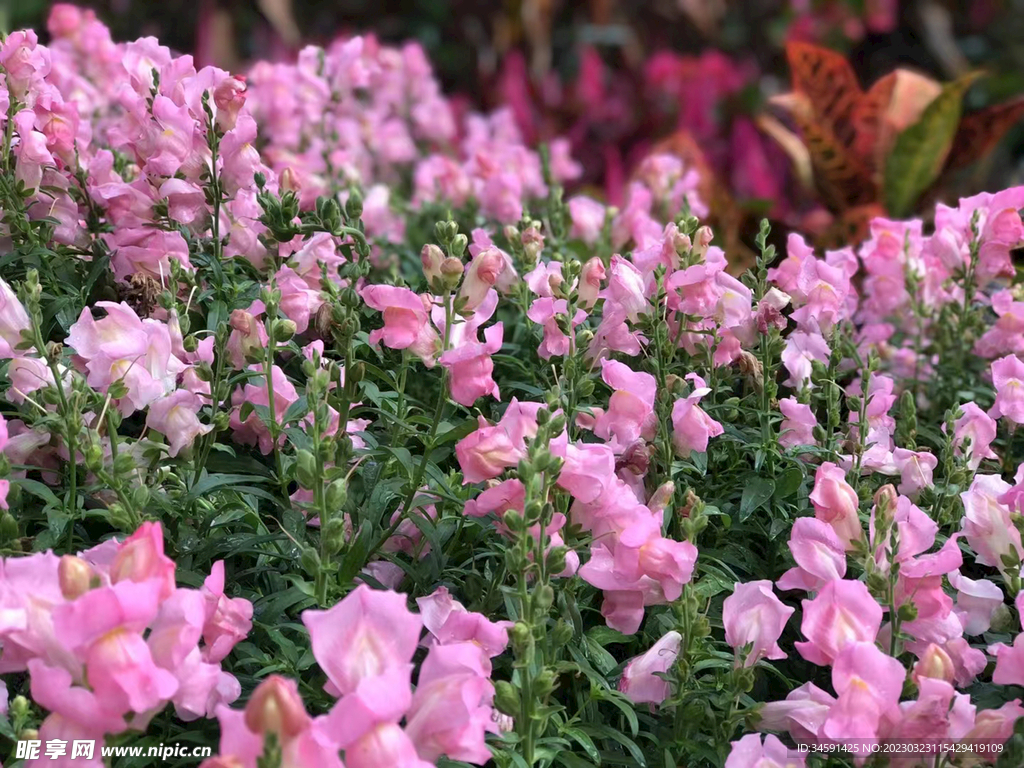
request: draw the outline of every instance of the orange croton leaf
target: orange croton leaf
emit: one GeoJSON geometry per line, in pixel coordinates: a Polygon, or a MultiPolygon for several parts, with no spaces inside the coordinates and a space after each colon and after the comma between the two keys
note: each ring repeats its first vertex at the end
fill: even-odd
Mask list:
{"type": "Polygon", "coordinates": [[[786,96],[786,104],[808,150],[815,170],[815,182],[824,202],[833,210],[837,211],[876,199],[877,189],[867,166],[849,144],[842,142],[828,125],[815,119],[814,110],[809,98],[803,93],[793,93],[786,96]]]}
{"type": "Polygon", "coordinates": [[[794,92],[806,96],[812,106],[815,120],[824,124],[837,139],[845,145],[851,144],[854,137],[854,129],[850,118],[862,94],[862,90],[848,61],[840,54],[829,49],[802,42],[790,41],[786,46],[787,57],[791,70],[794,92]]]}

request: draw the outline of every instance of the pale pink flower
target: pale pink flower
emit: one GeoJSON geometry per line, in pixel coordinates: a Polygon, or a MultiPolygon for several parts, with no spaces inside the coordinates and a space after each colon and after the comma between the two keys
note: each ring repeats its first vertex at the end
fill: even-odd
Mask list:
{"type": "Polygon", "coordinates": [[[804,600],[801,630],[809,640],[795,643],[796,648],[804,658],[813,663],[824,666],[831,664],[843,649],[852,642],[873,643],[878,634],[882,619],[882,609],[862,582],[842,579],[828,582],[813,600],[804,600]]]}
{"type": "Polygon", "coordinates": [[[146,423],[148,427],[164,435],[169,443],[168,456],[175,457],[184,448],[190,446],[198,436],[207,434],[213,429],[212,425],[202,425],[197,417],[203,403],[197,395],[186,390],[180,389],[150,404],[147,414],[146,423]]]}
{"type": "Polygon", "coordinates": [[[580,305],[587,309],[593,308],[600,295],[602,281],[606,278],[606,271],[603,263],[599,257],[593,257],[584,264],[581,272],[578,292],[580,305]]]}
{"type": "Polygon", "coordinates": [[[606,212],[605,206],[589,197],[579,195],[570,199],[567,204],[572,225],[570,231],[570,236],[581,240],[589,245],[594,244],[600,237],[604,227],[606,212]]]}
{"type": "Polygon", "coordinates": [[[632,322],[637,322],[639,314],[647,312],[649,305],[645,295],[643,280],[640,271],[631,263],[616,253],[611,259],[611,263],[608,272],[608,286],[600,293],[606,299],[606,306],[614,307],[632,322]]]}
{"type": "Polygon", "coordinates": [[[972,580],[962,575],[958,569],[947,575],[950,585],[957,591],[955,611],[963,626],[964,635],[977,636],[989,630],[993,616],[998,608],[1003,605],[1004,595],[999,586],[986,579],[972,580]]]}
{"type": "Polygon", "coordinates": [[[833,463],[825,462],[818,469],[815,476],[815,482],[810,498],[817,518],[826,522],[833,528],[848,550],[852,549],[853,542],[863,540],[863,529],[858,515],[859,503],[857,492],[845,481],[845,472],[833,463]]]}
{"type": "Polygon", "coordinates": [[[429,367],[434,366],[434,357],[440,345],[440,338],[429,322],[430,301],[428,297],[415,294],[410,289],[384,285],[370,285],[362,289],[361,294],[368,306],[383,313],[384,328],[371,331],[369,341],[372,345],[382,340],[385,346],[395,349],[409,349],[429,367]]]}
{"type": "MultiPolygon", "coordinates": [[[[265,377],[254,377],[240,390],[236,390],[232,395],[233,408],[230,415],[230,426],[233,432],[233,438],[243,445],[258,445],[261,452],[266,456],[273,451],[273,440],[268,427],[256,412],[250,412],[245,421],[241,421],[241,408],[247,404],[269,407],[269,391],[266,385],[265,377]]],[[[289,407],[300,398],[297,391],[280,366],[274,365],[271,370],[274,387],[275,415],[278,422],[282,423],[289,407]]],[[[258,371],[263,369],[259,366],[251,366],[251,370],[258,371]]],[[[285,434],[280,434],[279,442],[285,441],[285,434]]]]}
{"type": "Polygon", "coordinates": [[[452,400],[468,407],[473,405],[479,397],[490,395],[500,400],[499,388],[492,377],[493,369],[492,355],[498,352],[501,347],[503,338],[503,323],[499,322],[484,330],[485,343],[471,339],[444,353],[440,358],[441,365],[450,369],[450,387],[452,400]]]}
{"type": "Polygon", "coordinates": [[[799,402],[796,398],[790,397],[779,400],[779,407],[784,416],[781,426],[778,441],[781,446],[788,448],[799,446],[812,446],[817,444],[813,432],[817,424],[817,420],[810,406],[799,402]]]}
{"type": "Polygon", "coordinates": [[[792,756],[789,749],[774,735],[765,735],[763,746],[761,734],[753,733],[744,736],[738,740],[731,743],[731,749],[724,768],[805,768],[805,759],[802,755],[792,756]]]}
{"type": "Polygon", "coordinates": [[[418,755],[425,760],[434,761],[442,754],[451,759],[483,765],[493,758],[485,742],[486,733],[498,733],[491,704],[495,692],[489,678],[489,667],[482,664],[480,649],[474,642],[432,646],[420,670],[416,691],[407,715],[406,733],[415,745],[418,755]]]}
{"type": "Polygon", "coordinates": [[[16,350],[17,346],[22,343],[22,332],[31,330],[31,320],[9,284],[0,277],[0,359],[6,359],[20,357],[24,352],[16,350]]]}
{"type": "Polygon", "coordinates": [[[465,300],[465,309],[472,311],[481,304],[488,292],[498,283],[506,269],[506,258],[498,248],[492,246],[483,250],[473,257],[466,271],[462,286],[458,297],[465,300]]]}
{"type": "Polygon", "coordinates": [[[786,572],[778,581],[778,587],[783,590],[800,589],[807,591],[816,591],[828,582],[843,578],[846,573],[846,556],[843,543],[829,524],[814,517],[801,517],[794,521],[788,546],[798,566],[786,572]]]}
{"type": "Polygon", "coordinates": [[[990,447],[997,434],[997,422],[973,402],[969,402],[959,406],[964,414],[954,423],[954,443],[958,455],[969,454],[968,466],[972,470],[977,470],[983,460],[999,458],[990,447]],[[971,440],[968,448],[964,448],[964,444],[967,439],[971,440]]]}
{"type": "Polygon", "coordinates": [[[422,623],[420,618],[407,609],[405,596],[397,592],[373,590],[365,585],[361,585],[329,610],[306,610],[301,617],[309,632],[313,654],[328,677],[330,693],[341,696],[354,692],[363,681],[383,678],[387,673],[398,671],[407,688],[413,655],[418,644],[422,623]]]}
{"type": "Polygon", "coordinates": [[[837,695],[837,701],[830,710],[821,730],[822,735],[837,740],[849,739],[874,741],[878,739],[885,719],[891,717],[896,713],[906,673],[900,661],[885,654],[871,641],[851,641],[840,650],[833,663],[832,682],[837,695]]]}
{"type": "Polygon", "coordinates": [[[1012,487],[997,475],[976,475],[968,491],[961,493],[965,511],[962,528],[969,544],[976,554],[976,561],[980,564],[997,568],[1003,573],[1006,567],[1001,558],[1015,550],[1018,559],[1024,557],[1021,535],[1011,520],[1008,507],[998,500],[1012,487]]]}
{"type": "Polygon", "coordinates": [[[777,642],[790,616],[794,613],[795,609],[783,604],[772,591],[772,582],[765,580],[735,584],[733,594],[726,598],[723,605],[723,622],[725,627],[726,641],[738,653],[748,645],[752,646],[744,661],[743,666],[752,666],[762,658],[775,659],[787,658],[777,642]]]}
{"type": "Polygon", "coordinates": [[[1015,424],[1024,424],[1024,363],[1014,355],[1008,355],[992,363],[991,368],[993,383],[996,389],[996,400],[989,414],[996,418],[1006,418],[1015,424]]]}
{"type": "Polygon", "coordinates": [[[711,392],[701,377],[691,373],[686,378],[692,381],[693,389],[687,397],[675,400],[672,411],[673,444],[678,456],[687,457],[694,451],[701,453],[706,452],[709,439],[723,434],[724,428],[720,423],[710,417],[698,404],[702,398],[711,392]]]}
{"type": "Polygon", "coordinates": [[[439,587],[433,594],[416,600],[424,626],[437,643],[448,644],[471,642],[476,644],[488,659],[501,654],[508,644],[508,629],[511,623],[506,621],[493,622],[482,614],[470,612],[458,601],[454,599],[445,587],[439,587]]]}
{"type": "Polygon", "coordinates": [[[655,378],[651,374],[634,371],[624,364],[616,361],[606,359],[601,361],[603,381],[614,390],[605,412],[598,417],[594,427],[595,434],[605,439],[612,439],[621,444],[627,444],[637,439],[645,432],[652,432],[655,426],[653,410],[657,386],[655,378]]]}
{"type": "Polygon", "coordinates": [[[669,696],[671,689],[670,682],[655,673],[668,673],[676,661],[681,645],[682,637],[677,631],[670,631],[663,636],[645,653],[630,660],[623,671],[619,683],[619,690],[634,703],[660,704],[669,696]]]}
{"type": "Polygon", "coordinates": [[[938,459],[928,451],[911,451],[906,449],[898,448],[893,451],[893,462],[901,474],[901,481],[897,489],[902,494],[915,498],[921,489],[932,486],[932,474],[938,463],[938,459]]]}

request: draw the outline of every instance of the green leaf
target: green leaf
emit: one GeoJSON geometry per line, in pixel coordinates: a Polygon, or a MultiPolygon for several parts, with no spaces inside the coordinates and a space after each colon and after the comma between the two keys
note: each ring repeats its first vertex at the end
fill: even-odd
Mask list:
{"type": "Polygon", "coordinates": [[[967,89],[977,78],[978,74],[972,74],[945,85],[939,95],[926,107],[919,120],[899,134],[885,164],[884,196],[887,212],[894,217],[906,217],[912,213],[920,197],[936,179],[944,166],[961,119],[963,97],[967,89]]]}
{"type": "Polygon", "coordinates": [[[233,486],[246,486],[245,492],[252,492],[251,484],[267,482],[269,478],[243,474],[219,474],[205,477],[197,483],[183,500],[183,506],[188,507],[195,499],[207,494],[214,489],[233,486]]]}
{"type": "Polygon", "coordinates": [[[562,730],[561,733],[577,743],[582,747],[594,764],[601,765],[600,753],[590,736],[580,729],[570,727],[562,730]]]}
{"type": "Polygon", "coordinates": [[[777,479],[774,494],[777,499],[784,499],[796,493],[800,486],[804,476],[801,469],[795,466],[788,469],[777,479]]]}
{"type": "Polygon", "coordinates": [[[282,424],[288,424],[300,420],[307,415],[310,411],[305,395],[299,397],[296,401],[289,406],[282,418],[282,424]]]}
{"type": "Polygon", "coordinates": [[[754,477],[748,482],[743,491],[740,503],[740,522],[744,521],[750,517],[752,513],[766,504],[771,498],[775,490],[775,483],[771,480],[759,477],[754,477]]]}

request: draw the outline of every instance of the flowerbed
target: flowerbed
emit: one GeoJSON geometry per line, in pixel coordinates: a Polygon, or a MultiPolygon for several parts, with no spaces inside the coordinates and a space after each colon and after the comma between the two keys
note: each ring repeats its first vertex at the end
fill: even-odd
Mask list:
{"type": "MultiPolygon", "coordinates": [[[[562,191],[579,170],[561,142],[540,153],[524,146],[508,114],[457,116],[439,90],[421,51],[358,38],[303,52],[296,64],[259,64],[244,79],[173,56],[152,38],[116,45],[90,13],[56,5],[48,48],[24,31],[4,40],[0,345],[6,387],[0,422],[0,643],[8,696],[0,732],[13,752],[17,739],[213,745],[205,768],[474,765],[781,767],[827,765],[1024,765],[1021,540],[1024,304],[1010,253],[1024,241],[1021,187],[938,206],[927,235],[921,221],[873,221],[870,240],[819,256],[795,233],[778,256],[763,226],[756,269],[737,279],[705,226],[696,173],[668,154],[642,163],[621,211],[562,191]]],[[[41,757],[26,764],[103,765],[94,759],[41,757]]]]}

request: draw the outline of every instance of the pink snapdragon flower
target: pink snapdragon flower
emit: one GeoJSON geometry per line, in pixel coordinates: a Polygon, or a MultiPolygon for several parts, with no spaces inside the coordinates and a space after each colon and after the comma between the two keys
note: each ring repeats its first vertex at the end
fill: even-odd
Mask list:
{"type": "MultiPolygon", "coordinates": [[[[231,411],[229,423],[235,440],[244,445],[257,445],[265,456],[273,451],[273,441],[269,429],[259,415],[251,411],[245,420],[241,420],[241,411],[245,404],[257,406],[269,407],[269,392],[264,379],[254,378],[259,383],[247,383],[243,389],[233,391],[232,402],[235,407],[231,411]]],[[[283,420],[289,407],[299,399],[297,390],[280,367],[274,365],[271,370],[274,386],[275,416],[280,424],[283,420]]],[[[250,366],[251,371],[262,371],[261,366],[250,366]]],[[[286,439],[282,433],[279,438],[280,443],[286,439]]]]}
{"type": "Polygon", "coordinates": [[[724,768],[805,768],[805,759],[802,755],[792,756],[789,749],[774,735],[765,735],[763,745],[761,734],[746,734],[740,739],[731,743],[731,749],[724,768]]]}
{"type": "Polygon", "coordinates": [[[967,492],[961,493],[965,512],[962,528],[969,545],[976,554],[976,560],[979,564],[994,567],[1005,573],[1006,566],[1002,562],[1002,556],[1015,552],[1018,559],[1024,558],[1021,534],[1013,524],[1008,507],[999,500],[1012,488],[997,475],[982,475],[978,474],[967,492]]]}
{"type": "Polygon", "coordinates": [[[881,727],[887,718],[893,718],[896,714],[906,672],[900,661],[885,654],[871,641],[852,641],[843,647],[833,662],[832,683],[838,697],[821,728],[821,735],[841,742],[845,739],[860,739],[875,741],[879,739],[881,727]]]}
{"type": "Polygon", "coordinates": [[[1024,424],[1024,362],[1014,355],[1008,355],[992,363],[991,368],[993,383],[996,389],[996,400],[989,414],[996,418],[1006,418],[1014,424],[1024,424]]]}
{"type": "Polygon", "coordinates": [[[445,587],[439,587],[433,594],[416,600],[424,626],[437,643],[448,644],[471,642],[476,644],[488,659],[501,654],[508,645],[508,632],[511,622],[504,621],[494,622],[482,614],[470,612],[458,601],[454,599],[445,587]]]}
{"type": "Polygon", "coordinates": [[[152,403],[148,411],[146,421],[148,427],[164,435],[169,441],[168,455],[173,458],[184,448],[190,446],[198,436],[207,434],[213,429],[213,425],[202,425],[197,416],[203,403],[197,395],[187,390],[179,389],[152,403]]]}
{"type": "Polygon", "coordinates": [[[593,429],[597,436],[625,445],[639,438],[642,434],[653,435],[656,426],[654,414],[654,403],[657,387],[656,379],[650,374],[633,370],[623,363],[606,359],[601,361],[603,381],[614,390],[606,410],[597,419],[593,429]]]}
{"type": "Polygon", "coordinates": [[[893,451],[893,460],[902,477],[897,490],[902,494],[915,498],[922,488],[931,487],[933,472],[938,464],[938,458],[926,451],[911,451],[906,449],[898,448],[893,451]]]}
{"type": "Polygon", "coordinates": [[[420,758],[432,763],[442,755],[479,765],[490,762],[492,755],[485,742],[486,733],[499,733],[492,706],[494,688],[489,679],[490,664],[484,666],[479,647],[473,642],[433,645],[420,670],[416,690],[407,714],[406,733],[414,744],[420,758]]]}
{"type": "MultiPolygon", "coordinates": [[[[538,355],[546,361],[552,357],[562,357],[569,353],[572,340],[570,336],[565,334],[559,326],[558,317],[568,317],[568,302],[564,299],[556,299],[548,297],[535,300],[531,305],[526,316],[532,321],[543,326],[544,334],[542,342],[538,349],[538,355]]],[[[573,329],[581,323],[586,319],[587,315],[585,311],[578,308],[572,322],[573,329]]],[[[576,335],[572,330],[572,338],[576,335]]]]}
{"type": "Polygon", "coordinates": [[[808,591],[817,591],[823,586],[831,581],[841,579],[845,576],[847,565],[844,544],[829,524],[822,520],[811,517],[801,517],[794,521],[789,542],[789,548],[797,565],[785,573],[777,583],[780,590],[801,589],[808,591]]]}
{"type": "Polygon", "coordinates": [[[31,321],[25,309],[8,283],[0,277],[0,359],[7,359],[19,357],[24,353],[15,349],[22,342],[22,332],[31,330],[31,321]]]}
{"type": "Polygon", "coordinates": [[[125,415],[146,407],[155,400],[175,389],[177,376],[187,367],[172,351],[172,341],[168,325],[153,319],[141,320],[132,308],[125,303],[97,302],[96,307],[106,311],[105,317],[95,321],[91,307],[84,308],[77,322],[69,329],[68,342],[83,363],[89,385],[105,393],[114,382],[122,382],[127,389],[127,395],[118,401],[119,410],[125,415]]]}
{"type": "Polygon", "coordinates": [[[709,439],[723,434],[724,428],[720,423],[713,419],[698,405],[701,399],[711,392],[702,378],[691,372],[685,377],[692,382],[693,388],[689,396],[675,400],[672,411],[673,444],[678,456],[687,457],[693,452],[706,453],[709,439]]]}
{"type": "Polygon", "coordinates": [[[445,352],[440,358],[441,365],[450,369],[450,385],[452,400],[468,407],[473,405],[479,397],[490,395],[500,400],[500,393],[497,385],[493,379],[493,361],[490,357],[501,348],[503,337],[503,323],[499,322],[484,330],[485,342],[481,343],[474,339],[468,340],[456,347],[445,352]]]}
{"type": "Polygon", "coordinates": [[[649,304],[646,298],[642,275],[635,265],[615,253],[612,257],[608,273],[608,284],[601,294],[606,301],[606,305],[619,311],[632,322],[637,322],[639,314],[648,312],[649,304]]]}
{"type": "Polygon", "coordinates": [[[787,658],[777,642],[795,609],[785,605],[773,594],[771,581],[762,580],[735,584],[733,594],[726,598],[723,605],[723,622],[725,626],[726,641],[737,653],[750,644],[751,648],[743,662],[743,666],[752,666],[762,658],[775,659],[787,658]]]}
{"type": "Polygon", "coordinates": [[[788,448],[804,445],[815,446],[814,428],[818,426],[816,418],[810,406],[802,403],[792,397],[779,400],[779,409],[785,417],[781,423],[778,441],[781,446],[788,448]]]}
{"type": "Polygon", "coordinates": [[[677,631],[670,631],[661,638],[645,653],[630,660],[623,671],[619,683],[619,690],[634,703],[660,704],[669,696],[671,689],[670,682],[655,673],[668,673],[676,661],[681,645],[682,637],[677,631]]]}
{"type": "Polygon", "coordinates": [[[264,752],[266,736],[274,735],[282,752],[282,765],[306,768],[316,765],[326,768],[343,768],[337,745],[326,732],[321,722],[313,720],[307,713],[294,681],[275,675],[263,679],[243,711],[233,710],[226,706],[219,707],[217,713],[221,731],[219,755],[204,762],[202,766],[206,768],[223,768],[227,766],[239,766],[243,768],[255,768],[264,752]]]}
{"type": "Polygon", "coordinates": [[[606,207],[594,199],[581,195],[570,198],[567,204],[572,225],[570,229],[570,236],[581,240],[589,245],[593,245],[600,237],[604,226],[606,215],[606,207]]]}
{"type": "Polygon", "coordinates": [[[830,665],[848,644],[858,642],[873,643],[878,634],[882,619],[882,609],[862,582],[842,579],[827,583],[813,600],[803,600],[803,616],[801,630],[809,640],[795,643],[795,647],[804,658],[813,663],[823,666],[830,665]]]}
{"type": "Polygon", "coordinates": [[[428,297],[415,294],[409,289],[383,285],[369,285],[360,292],[368,306],[383,313],[385,328],[372,331],[369,337],[371,345],[383,340],[384,345],[394,349],[409,349],[429,367],[434,366],[434,358],[440,345],[440,337],[429,321],[431,303],[428,297]]]}
{"type": "Polygon", "coordinates": [[[954,443],[958,455],[968,454],[968,467],[972,470],[976,471],[984,459],[994,459],[998,458],[990,446],[997,436],[997,422],[987,414],[974,402],[969,402],[960,406],[963,415],[954,422],[954,443]],[[964,444],[968,438],[970,442],[968,449],[964,444]]]}
{"type": "Polygon", "coordinates": [[[862,525],[858,516],[859,502],[856,492],[845,480],[846,473],[832,462],[825,462],[816,470],[814,487],[809,497],[815,510],[815,516],[829,524],[843,542],[848,551],[853,548],[853,542],[862,540],[864,537],[862,525]]]}
{"type": "Polygon", "coordinates": [[[361,584],[343,600],[328,610],[306,610],[302,615],[303,622],[309,630],[313,654],[329,679],[328,688],[331,693],[342,696],[352,693],[366,680],[379,680],[380,684],[393,684],[397,681],[387,674],[398,670],[407,690],[412,668],[411,662],[423,624],[421,618],[407,609],[405,596],[395,592],[374,590],[361,584]]]}

